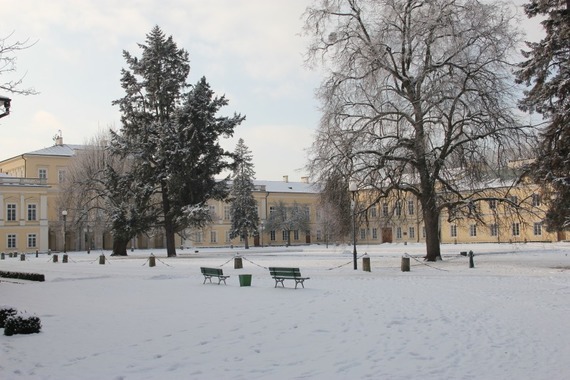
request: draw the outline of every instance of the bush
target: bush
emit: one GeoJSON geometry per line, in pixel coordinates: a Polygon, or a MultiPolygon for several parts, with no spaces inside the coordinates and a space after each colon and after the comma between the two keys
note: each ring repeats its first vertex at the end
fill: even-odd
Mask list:
{"type": "Polygon", "coordinates": [[[19,279],[33,281],[37,281],[41,282],[45,281],[45,275],[42,274],[32,273],[12,272],[6,271],[0,271],[0,277],[16,279],[19,279]]]}
{"type": "Polygon", "coordinates": [[[41,322],[39,317],[22,313],[18,313],[18,314],[10,316],[6,319],[4,329],[4,335],[9,336],[16,334],[26,334],[39,333],[41,329],[41,322]]]}
{"type": "Polygon", "coordinates": [[[0,328],[4,328],[7,318],[11,316],[16,315],[17,311],[16,309],[10,306],[4,305],[0,305],[0,328]]]}

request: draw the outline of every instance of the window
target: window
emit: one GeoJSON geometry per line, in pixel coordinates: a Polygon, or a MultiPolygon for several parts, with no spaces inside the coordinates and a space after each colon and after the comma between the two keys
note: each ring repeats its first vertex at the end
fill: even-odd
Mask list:
{"type": "Polygon", "coordinates": [[[42,168],[38,170],[38,178],[43,179],[47,179],[47,169],[42,168]]]}
{"type": "Polygon", "coordinates": [[[493,236],[498,236],[498,225],[496,224],[491,224],[490,227],[490,235],[493,236]]]}
{"type": "Polygon", "coordinates": [[[382,213],[384,217],[387,217],[389,213],[389,207],[388,203],[383,203],[382,208],[382,213]]]}
{"type": "Polygon", "coordinates": [[[535,236],[541,236],[542,234],[542,223],[534,223],[533,230],[535,236]]]}
{"type": "Polygon", "coordinates": [[[37,208],[36,204],[30,204],[28,205],[27,216],[27,220],[30,221],[35,221],[37,217],[37,208]]]}
{"type": "Polygon", "coordinates": [[[271,241],[275,241],[276,239],[276,232],[273,230],[271,230],[270,233],[270,239],[271,241]]]}
{"type": "Polygon", "coordinates": [[[378,239],[378,229],[376,228],[372,228],[372,239],[378,239]]]}
{"type": "Polygon", "coordinates": [[[471,200],[468,204],[468,208],[469,214],[471,214],[476,213],[477,209],[477,208],[476,204],[472,201],[471,200]]]}
{"type": "Polygon", "coordinates": [[[377,217],[377,210],[375,206],[374,206],[370,208],[370,217],[374,218],[377,217]]]}
{"type": "Polygon", "coordinates": [[[457,225],[451,225],[450,228],[450,236],[453,237],[457,237],[457,225]]]}
{"type": "Polygon", "coordinates": [[[401,216],[402,210],[402,206],[400,201],[397,201],[395,205],[395,215],[397,216],[401,216]]]}
{"type": "Polygon", "coordinates": [[[196,232],[195,235],[195,242],[197,243],[201,243],[203,239],[203,235],[201,231],[200,232],[196,232]]]}
{"type": "Polygon", "coordinates": [[[7,204],[7,221],[16,221],[16,204],[7,204]]]}
{"type": "Polygon", "coordinates": [[[310,219],[310,210],[309,206],[303,206],[303,210],[304,214],[307,219],[310,219]]]}
{"type": "Polygon", "coordinates": [[[231,231],[226,231],[225,234],[225,242],[227,243],[231,241],[230,232],[231,231]]]}
{"type": "Polygon", "coordinates": [[[539,194],[532,194],[532,206],[536,207],[540,206],[541,203],[540,196],[539,194]]]}
{"type": "Polygon", "coordinates": [[[66,175],[66,171],[62,169],[60,170],[58,170],[58,181],[60,184],[64,182],[65,182],[66,175]]]}
{"type": "Polygon", "coordinates": [[[366,238],[366,229],[360,229],[360,238],[361,240],[365,240],[366,238]]]}
{"type": "Polygon", "coordinates": [[[414,201],[412,200],[408,200],[408,215],[414,215],[414,201]]]}
{"type": "Polygon", "coordinates": [[[316,237],[319,242],[322,238],[322,234],[321,230],[317,230],[316,233],[316,237]]]}
{"type": "Polygon", "coordinates": [[[216,219],[216,207],[212,205],[209,205],[209,213],[212,219],[216,219]]]}
{"type": "Polygon", "coordinates": [[[512,235],[515,236],[520,236],[520,224],[518,223],[512,223],[512,235]]]}
{"type": "Polygon", "coordinates": [[[497,205],[497,203],[495,199],[492,199],[488,201],[489,209],[494,210],[496,209],[497,205]]]}
{"type": "Polygon", "coordinates": [[[213,243],[217,243],[217,232],[215,231],[211,231],[210,234],[210,242],[213,243]]]}
{"type": "Polygon", "coordinates": [[[37,239],[36,234],[28,234],[27,237],[27,248],[36,248],[37,243],[37,239]]]}
{"type": "Polygon", "coordinates": [[[225,205],[224,208],[224,220],[231,220],[231,206],[227,205],[225,205]]]}
{"type": "Polygon", "coordinates": [[[270,216],[274,214],[276,212],[276,208],[272,206],[270,206],[269,211],[270,216]]]}
{"type": "Polygon", "coordinates": [[[477,235],[477,226],[476,224],[472,224],[471,226],[470,224],[470,236],[472,237],[476,237],[477,235]]]}
{"type": "Polygon", "coordinates": [[[287,241],[288,240],[289,232],[285,230],[283,230],[282,233],[282,239],[283,241],[287,241]]]}
{"type": "Polygon", "coordinates": [[[415,228],[413,227],[409,227],[409,238],[411,239],[415,239],[415,228]]]}
{"type": "Polygon", "coordinates": [[[7,237],[7,247],[10,248],[17,248],[16,243],[16,235],[14,234],[8,234],[7,237]]]}
{"type": "Polygon", "coordinates": [[[425,226],[422,226],[422,238],[426,238],[426,230],[425,226]]]}
{"type": "Polygon", "coordinates": [[[509,195],[508,200],[516,205],[518,205],[518,197],[516,196],[510,196],[509,195]]]}
{"type": "Polygon", "coordinates": [[[401,227],[397,227],[396,230],[396,238],[398,239],[402,239],[402,231],[401,227]]]}
{"type": "Polygon", "coordinates": [[[294,230],[293,233],[295,242],[296,241],[300,240],[299,239],[299,232],[298,230],[294,230]]]}

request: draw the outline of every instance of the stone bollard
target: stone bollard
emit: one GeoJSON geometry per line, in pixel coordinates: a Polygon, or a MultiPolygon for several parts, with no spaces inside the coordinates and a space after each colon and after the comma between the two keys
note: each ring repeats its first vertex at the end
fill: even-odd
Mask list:
{"type": "Polygon", "coordinates": [[[57,263],[58,261],[58,256],[59,255],[56,254],[52,255],[52,259],[54,263],[57,263]]]}
{"type": "Polygon", "coordinates": [[[5,260],[5,253],[3,252],[0,253],[0,258],[1,260],[5,260]]]}
{"type": "Polygon", "coordinates": [[[26,257],[25,253],[22,253],[20,256],[20,260],[23,261],[25,261],[26,257]]]}
{"type": "Polygon", "coordinates": [[[469,251],[468,258],[469,256],[469,268],[474,268],[474,262],[473,258],[474,254],[473,251],[469,251]]]}
{"type": "Polygon", "coordinates": [[[104,254],[101,254],[99,257],[99,263],[100,265],[104,265],[105,263],[105,261],[106,259],[104,254]]]}
{"type": "Polygon", "coordinates": [[[243,267],[242,258],[238,256],[236,256],[234,260],[234,269],[242,269],[243,267]]]}
{"type": "Polygon", "coordinates": [[[362,263],[363,271],[371,272],[371,270],[370,257],[366,254],[364,254],[362,258],[362,263]]]}
{"type": "Polygon", "coordinates": [[[156,263],[155,256],[151,254],[151,256],[149,258],[149,267],[155,267],[156,265],[156,263]]]}
{"type": "Polygon", "coordinates": [[[62,263],[68,263],[68,254],[63,254],[62,257],[62,263]]]}
{"type": "Polygon", "coordinates": [[[11,252],[9,252],[9,257],[12,258],[13,257],[13,253],[11,252]]]}
{"type": "Polygon", "coordinates": [[[39,256],[39,252],[40,251],[36,250],[35,255],[36,258],[40,257],[39,256]]]}
{"type": "Polygon", "coordinates": [[[401,264],[401,271],[404,272],[409,272],[410,270],[410,258],[408,257],[402,257],[401,264]]]}

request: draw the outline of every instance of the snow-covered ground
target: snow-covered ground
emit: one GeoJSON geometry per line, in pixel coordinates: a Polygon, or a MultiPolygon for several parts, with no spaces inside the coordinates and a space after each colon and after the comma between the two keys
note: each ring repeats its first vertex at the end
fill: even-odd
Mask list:
{"type": "Polygon", "coordinates": [[[399,270],[403,254],[422,256],[425,246],[390,244],[358,247],[358,254],[368,253],[373,271],[364,273],[360,257],[356,272],[352,265],[351,247],[328,247],[324,246],[181,251],[178,258],[166,258],[164,250],[130,252],[128,258],[108,258],[106,265],[99,265],[99,252],[71,252],[69,263],[53,263],[48,255],[28,255],[27,261],[8,257],[0,262],[0,270],[45,273],[46,283],[0,279],[0,303],[40,316],[43,327],[41,334],[0,336],[0,379],[341,379],[569,379],[570,375],[570,243],[530,244],[443,245],[444,261],[427,265],[412,256],[410,273],[399,270]],[[286,280],[286,288],[276,288],[266,268],[271,266],[296,266],[308,277],[303,290],[286,280]],[[227,285],[203,284],[200,266],[221,267],[230,277],[227,285]],[[253,274],[252,287],[239,287],[239,274],[253,274]],[[458,252],[475,251],[475,269],[458,252]],[[243,258],[243,269],[234,269],[234,257],[239,252],[243,258]],[[157,257],[157,267],[149,267],[148,258],[151,252],[157,257]]]}

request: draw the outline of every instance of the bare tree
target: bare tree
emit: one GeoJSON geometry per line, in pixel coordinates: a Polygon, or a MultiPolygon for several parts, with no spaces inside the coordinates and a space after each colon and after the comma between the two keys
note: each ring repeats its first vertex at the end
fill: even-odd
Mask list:
{"type": "Polygon", "coordinates": [[[411,193],[420,200],[426,232],[426,260],[433,261],[440,257],[439,217],[443,209],[464,206],[477,198],[481,184],[496,176],[496,169],[505,167],[509,158],[522,147],[532,131],[521,126],[515,115],[514,87],[509,60],[519,43],[519,34],[513,25],[513,12],[503,3],[466,0],[437,0],[428,2],[416,0],[324,0],[306,11],[305,31],[313,38],[308,50],[308,63],[324,66],[329,74],[319,87],[318,95],[322,103],[323,117],[313,145],[309,165],[312,175],[323,183],[339,167],[361,189],[376,190],[377,201],[395,191],[411,193]]]}
{"type": "Polygon", "coordinates": [[[281,200],[272,207],[267,223],[266,229],[272,231],[278,231],[280,230],[285,232],[287,237],[287,246],[291,245],[291,231],[300,231],[306,234],[310,231],[309,222],[309,216],[306,208],[296,202],[291,207],[281,200]]]}
{"type": "Polygon", "coordinates": [[[16,62],[17,58],[15,54],[20,51],[30,48],[35,43],[31,43],[29,40],[19,41],[12,41],[13,33],[12,33],[7,36],[0,37],[0,74],[3,78],[0,84],[0,89],[3,91],[16,94],[27,95],[33,95],[38,93],[32,88],[22,88],[23,80],[24,76],[19,76],[14,79],[4,79],[5,76],[9,76],[16,71],[16,62]]]}

